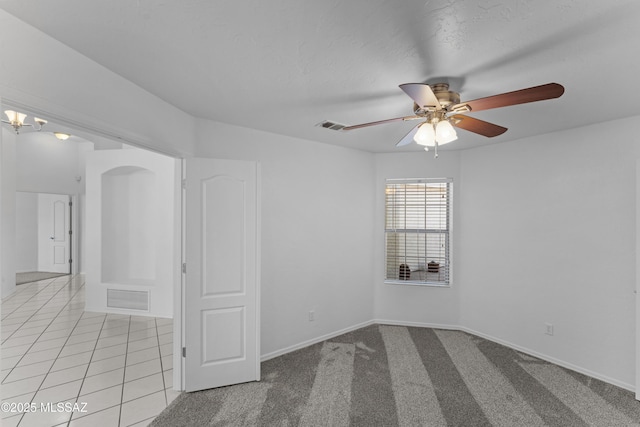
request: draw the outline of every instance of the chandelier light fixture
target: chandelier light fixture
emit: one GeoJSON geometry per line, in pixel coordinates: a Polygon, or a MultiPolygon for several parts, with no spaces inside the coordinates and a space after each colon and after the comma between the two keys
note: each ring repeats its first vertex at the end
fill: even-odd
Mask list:
{"type": "Polygon", "coordinates": [[[41,131],[43,127],[48,121],[34,116],[34,124],[28,123],[24,123],[27,115],[13,110],[5,110],[4,112],[8,119],[9,120],[2,120],[3,123],[6,123],[13,127],[14,130],[18,135],[20,130],[23,126],[28,126],[33,127],[37,131],[41,131]]]}

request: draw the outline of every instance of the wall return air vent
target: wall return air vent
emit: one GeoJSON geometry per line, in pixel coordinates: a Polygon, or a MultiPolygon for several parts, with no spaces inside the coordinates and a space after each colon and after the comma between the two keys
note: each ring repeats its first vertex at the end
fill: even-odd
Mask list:
{"type": "Polygon", "coordinates": [[[135,291],[115,289],[107,289],[107,307],[114,308],[132,310],[149,311],[149,291],[135,291]]]}

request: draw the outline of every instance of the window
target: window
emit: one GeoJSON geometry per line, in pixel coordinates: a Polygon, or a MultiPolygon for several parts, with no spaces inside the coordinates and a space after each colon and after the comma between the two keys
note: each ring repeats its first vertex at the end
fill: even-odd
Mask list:
{"type": "Polygon", "coordinates": [[[440,179],[391,179],[386,181],[385,203],[386,283],[402,283],[446,286],[450,285],[450,257],[451,193],[452,179],[442,178],[440,179]]]}

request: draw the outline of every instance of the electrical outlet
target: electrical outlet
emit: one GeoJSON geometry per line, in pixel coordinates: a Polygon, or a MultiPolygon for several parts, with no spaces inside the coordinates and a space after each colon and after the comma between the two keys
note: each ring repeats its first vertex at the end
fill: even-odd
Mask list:
{"type": "Polygon", "coordinates": [[[311,321],[315,321],[315,312],[316,311],[313,310],[309,311],[308,316],[308,320],[311,321]]]}
{"type": "Polygon", "coordinates": [[[554,328],[553,324],[547,323],[545,323],[545,325],[546,329],[545,334],[552,336],[554,335],[554,328]]]}

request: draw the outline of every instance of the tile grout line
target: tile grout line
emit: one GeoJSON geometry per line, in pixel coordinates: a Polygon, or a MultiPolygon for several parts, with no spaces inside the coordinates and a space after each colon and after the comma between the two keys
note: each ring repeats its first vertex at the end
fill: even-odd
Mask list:
{"type": "MultiPolygon", "coordinates": [[[[2,317],[2,320],[4,320],[19,310],[22,306],[26,304],[32,299],[39,294],[48,289],[49,286],[55,284],[53,283],[57,280],[54,278],[41,289],[29,296],[30,297],[20,304],[13,310],[9,313],[2,317]]],[[[35,282],[27,288],[30,289],[33,287],[38,287],[37,282],[35,282]]],[[[6,300],[2,301],[2,303],[11,301],[12,297],[17,297],[17,294],[9,298],[9,301],[6,300]]],[[[74,279],[70,275],[69,281],[66,283],[68,284],[74,279]]],[[[26,289],[19,292],[21,294],[28,291],[26,289]]],[[[54,295],[58,293],[61,290],[58,290],[54,295]]]]}
{"type": "Polygon", "coordinates": [[[126,375],[127,367],[127,362],[129,343],[129,336],[131,329],[131,316],[128,316],[129,323],[128,324],[127,342],[126,343],[125,350],[124,367],[122,377],[122,384],[120,404],[119,409],[118,422],[118,426],[120,426],[122,419],[122,410],[124,395],[124,387],[126,375]]]}
{"type": "MultiPolygon", "coordinates": [[[[121,392],[121,401],[120,403],[100,410],[92,413],[81,416],[76,418],[72,418],[70,422],[75,419],[79,419],[90,416],[103,411],[114,408],[117,406],[121,408],[122,404],[122,396],[123,390],[121,392]]],[[[106,373],[117,371],[122,368],[116,368],[111,370],[110,370],[89,376],[85,376],[82,383],[78,397],[79,400],[82,388],[85,378],[89,378],[106,373]]],[[[125,345],[126,345],[124,356],[125,356],[125,360],[123,370],[123,379],[121,383],[124,390],[125,381],[124,380],[126,372],[126,358],[128,345],[128,341],[125,345]]],[[[88,393],[89,394],[97,393],[108,389],[112,387],[117,387],[115,386],[111,386],[88,393]]],[[[105,317],[105,321],[101,330],[101,331],[105,330],[114,329],[110,328],[104,329],[104,324],[109,316],[108,312],[105,317]]],[[[117,346],[123,344],[115,344],[111,346],[103,347],[97,350],[117,346]]],[[[128,329],[130,326],[131,316],[123,315],[128,317],[128,329]]],[[[109,359],[110,358],[101,359],[100,361],[109,359]]],[[[121,357],[119,355],[111,357],[121,357]]],[[[115,336],[124,335],[124,334],[120,334],[115,336]]],[[[129,333],[127,331],[127,339],[129,333]]],[[[95,344],[97,344],[98,339],[95,344]]],[[[89,365],[92,362],[90,361],[89,365]]],[[[94,349],[94,353],[95,351],[96,349],[94,349]]]]}
{"type": "MultiPolygon", "coordinates": [[[[32,314],[28,318],[23,321],[21,325],[6,338],[3,340],[1,345],[3,345],[16,333],[35,316],[40,312],[44,306],[50,302],[63,290],[68,286],[68,287],[72,288],[72,283],[68,283],[57,291],[32,314]]],[[[64,311],[66,306],[69,305],[79,292],[81,292],[84,285],[84,283],[74,294],[63,306],[59,308],[45,329],[40,333],[31,335],[37,335],[40,337],[62,312],[64,311]]],[[[25,336],[31,336],[30,334],[25,336]]],[[[29,349],[32,347],[30,345],[29,349]]]]}
{"type": "MultiPolygon", "coordinates": [[[[10,338],[26,323],[34,316],[48,303],[59,293],[68,286],[72,288],[72,279],[69,279],[69,281],[52,295],[47,301],[40,305],[40,308],[39,308],[25,320],[24,320],[19,328],[14,331],[7,337],[2,340],[2,345],[10,338]]],[[[7,317],[19,310],[23,305],[27,303],[41,292],[45,291],[49,286],[53,285],[53,280],[37,293],[33,295],[26,301],[5,317],[7,317]]],[[[71,302],[72,297],[58,312],[54,317],[54,319],[59,315],[67,304],[71,302]]],[[[77,292],[81,291],[79,288],[77,292]]],[[[84,284],[80,287],[84,286],[84,284]]]]}
{"type": "MultiPolygon", "coordinates": [[[[9,376],[17,366],[20,362],[22,360],[37,341],[39,337],[43,335],[46,330],[45,328],[45,331],[41,332],[36,339],[31,344],[28,349],[24,352],[22,356],[14,366],[10,369],[8,374],[0,381],[0,384],[4,382],[9,376]]],[[[84,286],[84,282],[80,287],[69,300],[61,309],[51,321],[48,326],[50,326],[60,314],[68,304],[70,304],[73,299],[81,290],[84,286]]],[[[75,328],[81,317],[80,316],[76,322],[73,328],[67,337],[67,340],[65,340],[65,344],[61,347],[64,347],[64,346],[71,335],[71,334],[75,328]]],[[[64,287],[57,291],[60,292],[60,290],[64,289],[64,287]]],[[[67,285],[71,286],[70,283],[67,285]]],[[[29,321],[27,319],[25,322],[29,321]]],[[[62,351],[62,348],[61,349],[60,351],[62,351]]],[[[57,356],[56,359],[57,361],[57,356]]]]}
{"type": "MultiPolygon", "coordinates": [[[[67,339],[58,352],[58,356],[56,357],[44,376],[41,382],[30,401],[31,404],[33,401],[40,390],[44,382],[51,371],[51,369],[57,360],[64,347],[68,339],[70,338],[73,331],[79,322],[81,317],[76,321],[75,325],[67,337],[67,339]]],[[[70,304],[78,293],[84,288],[84,281],[79,288],[68,301],[61,309],[56,315],[52,321],[53,322],[62,312],[66,306],[70,304]]],[[[73,280],[72,279],[64,286],[54,294],[54,296],[63,289],[67,286],[72,287],[73,280]]],[[[20,419],[17,425],[19,426],[26,414],[26,412],[21,415],[20,419]]],[[[7,378],[15,368],[14,366],[9,373],[3,380],[7,378]]],[[[20,360],[28,353],[28,349],[23,355],[20,360]]],[[[34,345],[37,340],[28,348],[30,349],[34,345]]],[[[49,299],[43,306],[51,300],[49,299]]],[[[44,331],[39,335],[41,336],[44,331]]]]}
{"type": "Polygon", "coordinates": [[[144,420],[142,420],[128,426],[129,427],[133,426],[133,425],[146,422],[150,423],[157,417],[153,416],[155,417],[151,417],[144,420]]]}
{"type": "MultiPolygon", "coordinates": [[[[115,344],[108,346],[97,348],[92,349],[94,350],[88,350],[81,352],[75,353],[68,356],[62,356],[65,357],[70,357],[90,352],[94,353],[98,350],[108,349],[112,347],[117,347],[126,343],[122,343],[120,344],[115,344]]],[[[24,367],[33,365],[55,359],[57,360],[60,357],[56,357],[51,359],[45,360],[39,362],[35,362],[28,364],[22,365],[19,367],[24,367]]],[[[130,354],[149,350],[154,348],[154,345],[149,347],[145,348],[128,353],[130,354]]],[[[135,366],[135,365],[147,362],[153,359],[150,359],[135,363],[129,366],[135,366]]],[[[69,368],[60,369],[60,371],[76,367],[82,365],[82,363],[80,364],[67,367],[69,368]]],[[[88,343],[94,340],[88,340],[78,343],[70,344],[72,345],[88,343]]],[[[98,361],[106,360],[114,357],[118,357],[120,355],[107,357],[103,359],[97,360],[98,361]]],[[[17,380],[8,382],[4,382],[1,384],[9,384],[23,380],[17,380]]],[[[43,351],[53,350],[54,348],[50,349],[40,350],[32,353],[33,354],[43,351]]],[[[88,376],[89,378],[100,374],[95,374],[88,376]]],[[[104,372],[110,372],[114,370],[121,369],[119,368],[118,368],[104,372]]],[[[114,336],[126,335],[124,334],[120,334],[114,336]]],[[[33,378],[31,377],[27,377],[23,379],[33,378]]],[[[141,341],[140,340],[136,340],[131,342],[141,341]]],[[[58,372],[57,370],[52,372],[58,372]]],[[[63,347],[67,344],[65,343],[63,347]]]]}
{"type": "Polygon", "coordinates": [[[158,328],[157,319],[155,319],[156,331],[156,336],[158,343],[158,350],[160,365],[160,373],[162,378],[163,388],[163,392],[165,400],[165,406],[169,405],[168,404],[168,400],[166,390],[166,386],[163,363],[162,359],[162,355],[159,336],[158,328]]]}
{"type": "Polygon", "coordinates": [[[39,285],[45,285],[43,288],[36,292],[31,295],[29,295],[27,299],[15,306],[13,310],[9,313],[2,317],[2,321],[14,313],[21,307],[25,304],[36,295],[45,290],[54,280],[52,280],[48,283],[40,283],[34,282],[23,289],[24,290],[18,291],[16,288],[16,293],[3,300],[2,303],[10,303],[18,297],[25,293],[25,295],[28,295],[28,291],[35,287],[39,285]]]}
{"type": "MultiPolygon", "coordinates": [[[[171,330],[160,335],[160,328],[166,326],[159,324],[158,319],[154,317],[144,325],[135,323],[132,315],[123,315],[121,320],[127,322],[127,331],[121,334],[117,333],[113,337],[126,335],[126,342],[113,344],[98,348],[99,342],[103,333],[118,326],[109,327],[108,314],[101,314],[85,316],[87,313],[79,300],[86,289],[84,281],[74,280],[73,275],[65,284],[55,283],[49,283],[29,296],[30,290],[23,291],[27,297],[22,303],[7,316],[13,314],[25,305],[29,305],[29,311],[35,310],[19,324],[16,330],[11,333],[7,339],[12,337],[22,329],[35,316],[41,315],[38,321],[48,320],[43,331],[39,333],[33,342],[27,344],[27,348],[13,368],[9,369],[5,379],[10,375],[27,354],[36,354],[43,351],[48,352],[58,349],[56,357],[38,362],[34,362],[19,367],[24,367],[44,362],[52,362],[47,371],[41,374],[43,379],[35,390],[31,402],[35,401],[36,395],[42,391],[80,381],[76,402],[80,397],[87,378],[121,369],[120,367],[89,376],[87,375],[91,365],[94,361],[95,353],[102,349],[107,350],[101,360],[106,360],[112,357],[121,357],[121,355],[103,357],[118,352],[109,353],[108,349],[124,345],[124,365],[121,384],[120,402],[109,407],[75,418],[72,413],[69,419],[58,426],[68,426],[75,419],[80,419],[107,410],[113,410],[115,416],[115,407],[118,406],[118,425],[134,425],[149,422],[156,418],[157,414],[144,420],[139,420],[132,424],[123,418],[123,405],[162,392],[163,407],[167,406],[168,397],[166,391],[167,382],[165,376],[160,337],[172,334],[171,330]],[[155,376],[159,373],[162,377],[162,390],[150,391],[151,387],[142,389],[143,394],[124,402],[124,391],[128,360],[132,360],[134,354],[147,351],[148,355],[136,356],[136,360],[141,359],[129,367],[155,360],[154,353],[159,360],[160,371],[136,378],[130,381],[136,381],[155,376]],[[57,381],[63,382],[43,388],[44,383],[52,372],[63,372],[68,369],[79,368],[78,373],[82,372],[81,364],[67,367],[52,371],[53,366],[62,359],[60,355],[68,346],[86,344],[79,349],[79,353],[70,354],[65,357],[72,357],[92,351],[82,377],[75,380],[68,381],[63,373],[57,381]],[[30,353],[33,348],[50,327],[57,322],[69,325],[59,330],[64,332],[62,337],[51,338],[45,341],[64,339],[62,343],[48,348],[43,348],[30,353]],[[96,338],[75,342],[74,338],[83,334],[94,334],[94,330],[86,330],[92,326],[97,326],[98,334],[96,338]],[[128,351],[134,348],[134,343],[152,339],[156,342],[151,345],[143,344],[146,348],[138,348],[132,352],[128,351]],[[46,295],[46,299],[38,304],[33,300],[46,295]],[[68,295],[63,299],[61,291],[65,291],[68,295]],[[68,315],[70,317],[63,322],[59,322],[68,315]],[[154,335],[146,336],[144,331],[154,335]],[[79,330],[84,331],[74,335],[79,330]],[[130,340],[133,335],[136,339],[130,340]],[[93,343],[92,349],[89,343],[93,343]],[[74,320],[75,315],[79,316],[74,320]],[[69,345],[69,341],[74,342],[69,345]],[[92,317],[96,320],[91,321],[92,317]],[[71,293],[68,291],[76,291],[71,293]]],[[[25,413],[17,414],[17,426],[29,422],[30,418],[24,419],[25,413]]],[[[35,377],[30,376],[6,383],[13,383],[35,377]]],[[[109,388],[109,387],[91,391],[91,393],[101,392],[109,388]]],[[[67,362],[73,362],[72,358],[67,362]]]]}
{"type": "MultiPolygon", "coordinates": [[[[70,357],[76,355],[82,354],[83,353],[94,352],[94,350],[102,350],[107,349],[121,345],[125,343],[121,343],[119,344],[114,344],[107,346],[96,348],[93,350],[88,350],[81,352],[75,353],[68,356],[62,356],[65,357],[70,357]]],[[[72,345],[88,343],[94,340],[87,340],[77,343],[70,344],[72,345]]],[[[33,354],[44,351],[55,349],[55,347],[49,349],[39,350],[31,353],[33,354]]],[[[133,353],[140,351],[144,351],[154,347],[153,346],[143,349],[137,350],[133,353]]],[[[22,367],[31,365],[36,364],[42,362],[33,362],[33,363],[22,365],[22,367]]],[[[59,338],[52,338],[54,339],[41,341],[44,342],[54,340],[59,338]]],[[[104,360],[117,356],[112,356],[99,360],[104,360]]],[[[124,335],[127,333],[122,334],[114,335],[113,337],[124,335]]],[[[4,382],[1,384],[9,384],[16,381],[12,381],[8,383],[4,382]]],[[[71,366],[69,368],[72,368],[79,365],[71,366]]],[[[26,354],[30,350],[26,350],[26,354]]],[[[66,341],[63,345],[64,346],[66,345],[66,341]]],[[[71,337],[71,331],[69,335],[71,337]]],[[[143,363],[142,361],[137,363],[143,363]]],[[[82,320],[83,318],[78,319],[82,320]]],[[[47,360],[41,361],[43,362],[47,360]]],[[[91,375],[90,377],[95,375],[91,375]]],[[[64,338],[66,337],[59,337],[64,338]]],[[[57,359],[58,357],[54,358],[57,359]]],[[[110,329],[105,329],[108,330],[110,329]]],[[[53,359],[48,359],[51,360],[53,359]]],[[[56,372],[58,371],[53,371],[56,372]]],[[[29,378],[31,377],[26,377],[29,378]]]]}
{"type": "MultiPolygon", "coordinates": [[[[161,391],[154,391],[137,397],[128,401],[101,409],[101,410],[74,418],[71,421],[87,417],[106,410],[111,409],[117,406],[121,406],[125,403],[129,403],[134,401],[151,395],[161,391]]],[[[130,382],[145,378],[153,376],[158,374],[154,373],[129,381],[130,382]]],[[[97,393],[116,386],[108,386],[108,387],[94,391],[89,394],[97,393]]],[[[104,372],[104,373],[111,372],[121,369],[122,368],[116,368],[116,369],[104,372]]],[[[134,423],[135,424],[139,422],[145,421],[147,420],[142,420],[134,423]]],[[[128,382],[124,382],[123,385],[128,382]]],[[[129,366],[134,366],[133,364],[129,366]]],[[[156,416],[149,418],[150,419],[156,416]]]]}
{"type": "MultiPolygon", "coordinates": [[[[161,391],[164,394],[165,408],[167,405],[167,401],[164,378],[164,374],[162,362],[162,356],[159,343],[157,319],[154,317],[154,327],[146,329],[150,329],[155,328],[156,335],[155,336],[158,342],[157,347],[158,355],[160,366],[160,370],[159,374],[161,375],[163,387],[160,391],[154,391],[137,397],[126,402],[124,402],[124,397],[123,397],[120,408],[120,412],[122,412],[122,406],[125,403],[129,403],[134,401],[157,393],[161,391]]],[[[134,425],[146,421],[155,419],[157,415],[147,419],[134,422],[133,424],[129,424],[128,426],[134,425]]],[[[143,378],[147,378],[152,376],[157,375],[157,373],[153,373],[139,378],[131,381],[135,381],[143,378]]],[[[153,346],[145,349],[137,351],[142,351],[154,348],[153,346]]],[[[125,382],[123,380],[123,396],[124,396],[124,386],[125,382]]],[[[125,359],[125,376],[126,374],[126,357],[125,359]]],[[[121,414],[119,423],[122,423],[121,414]]],[[[144,363],[148,361],[139,362],[139,363],[144,363]]],[[[127,355],[129,354],[127,350],[127,355]]]]}
{"type": "MultiPolygon", "coordinates": [[[[121,384],[126,384],[135,381],[153,376],[159,373],[154,371],[154,373],[142,376],[129,381],[125,381],[121,384]]],[[[124,368],[114,368],[116,369],[111,369],[107,371],[101,372],[99,374],[89,375],[84,378],[90,378],[107,373],[116,371],[124,368]]],[[[141,362],[135,363],[128,365],[130,367],[143,364],[154,359],[148,359],[150,360],[145,360],[141,362]]],[[[95,393],[105,390],[115,386],[110,386],[93,391],[88,394],[95,393]]],[[[113,356],[105,359],[101,359],[96,362],[99,362],[109,359],[113,357],[120,357],[118,356],[113,356]]],[[[148,350],[154,347],[149,347],[149,348],[145,350],[148,350]]],[[[107,348],[106,346],[101,348],[107,348]]],[[[116,344],[119,345],[121,344],[116,344]]],[[[63,383],[66,384],[68,383],[63,383]]],[[[134,400],[136,399],[131,399],[134,400]]]]}
{"type": "MultiPolygon", "coordinates": [[[[88,363],[79,388],[76,398],[76,403],[81,396],[82,388],[87,377],[87,374],[90,368],[97,345],[100,338],[100,334],[101,334],[108,317],[109,315],[105,314],[100,328],[100,332],[97,337],[95,341],[91,356],[88,363]]],[[[69,424],[72,419],[74,414],[73,413],[69,419],[69,424]]]]}

